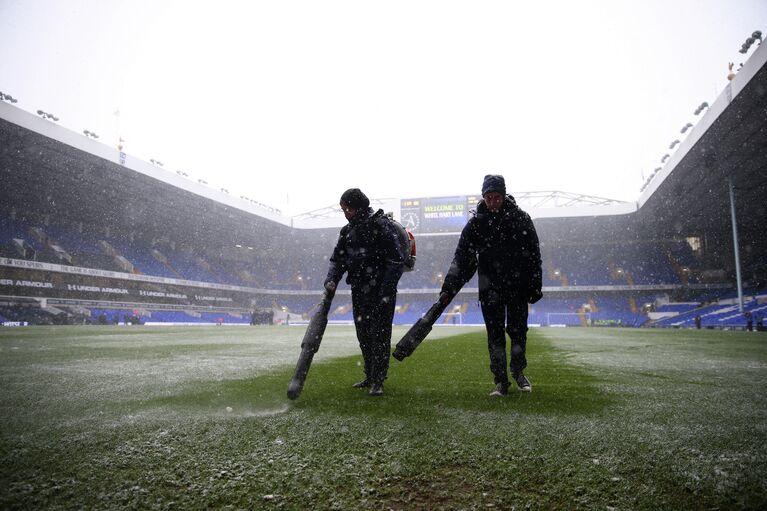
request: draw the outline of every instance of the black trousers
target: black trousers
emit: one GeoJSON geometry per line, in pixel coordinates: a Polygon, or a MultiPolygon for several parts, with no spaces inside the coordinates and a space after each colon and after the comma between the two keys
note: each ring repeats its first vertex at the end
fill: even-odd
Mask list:
{"type": "Polygon", "coordinates": [[[352,288],[352,304],[357,337],[364,361],[364,370],[367,380],[373,384],[381,384],[386,379],[389,365],[391,346],[392,324],[396,301],[396,294],[382,298],[375,289],[356,290],[352,288]]]}
{"type": "Polygon", "coordinates": [[[486,327],[488,338],[488,347],[490,359],[490,369],[494,376],[495,383],[509,384],[509,379],[507,371],[506,340],[506,334],[508,334],[511,342],[511,353],[509,367],[513,377],[520,375],[527,365],[526,356],[526,341],[528,310],[528,305],[526,299],[514,298],[506,299],[492,297],[481,300],[481,308],[486,327]]]}

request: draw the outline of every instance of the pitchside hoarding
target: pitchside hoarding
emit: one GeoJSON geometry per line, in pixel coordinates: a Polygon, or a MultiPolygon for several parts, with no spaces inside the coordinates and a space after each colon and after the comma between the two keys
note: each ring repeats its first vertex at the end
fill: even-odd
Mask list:
{"type": "Polygon", "coordinates": [[[402,199],[400,205],[401,221],[405,227],[416,233],[439,233],[460,232],[467,221],[471,210],[474,210],[481,197],[477,195],[469,196],[437,197],[428,198],[402,199]]]}

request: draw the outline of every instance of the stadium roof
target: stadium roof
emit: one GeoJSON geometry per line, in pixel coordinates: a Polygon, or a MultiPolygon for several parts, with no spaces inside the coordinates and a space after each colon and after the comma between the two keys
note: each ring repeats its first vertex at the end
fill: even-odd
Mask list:
{"type": "MultiPolygon", "coordinates": [[[[638,213],[642,221],[673,234],[695,233],[708,229],[729,230],[729,196],[728,179],[732,180],[738,206],[747,205],[753,213],[738,218],[747,232],[763,232],[764,204],[767,187],[767,49],[763,44],[753,54],[723,92],[681,142],[662,168],[651,180],[636,203],[627,203],[558,191],[516,192],[515,196],[536,219],[583,217],[586,221],[597,217],[638,213]]],[[[219,204],[208,209],[230,217],[239,209],[238,218],[246,219],[250,214],[287,226],[302,227],[331,227],[318,220],[338,209],[336,205],[289,218],[277,211],[225,191],[212,188],[138,159],[0,101],[0,165],[3,204],[10,204],[15,200],[44,203],[80,189],[88,200],[99,202],[92,207],[113,207],[125,186],[141,186],[136,195],[143,208],[154,208],[161,217],[169,204],[152,204],[151,190],[161,188],[164,195],[175,189],[180,195],[172,204],[183,208],[180,198],[192,194],[219,204]],[[88,183],[89,177],[97,176],[102,180],[99,184],[88,183]]],[[[397,199],[380,199],[372,202],[396,211],[397,199]]],[[[193,217],[203,214],[192,207],[188,214],[193,217]]],[[[81,205],[80,197],[70,197],[71,203],[81,205]]],[[[134,208],[130,215],[139,217],[134,208]]],[[[331,220],[337,223],[341,216],[331,220]]]]}
{"type": "MultiPolygon", "coordinates": [[[[518,204],[525,209],[554,208],[585,206],[603,206],[625,204],[630,204],[624,201],[560,191],[530,191],[528,192],[510,192],[518,204]]],[[[342,219],[343,215],[339,205],[332,205],[294,216],[293,220],[342,219]]],[[[397,203],[402,199],[392,198],[384,199],[371,199],[371,206],[392,209],[392,205],[397,203]]]]}
{"type": "Polygon", "coordinates": [[[729,183],[731,179],[737,208],[739,226],[749,232],[764,232],[765,200],[767,193],[767,65],[767,45],[762,43],[701,119],[640,197],[638,207],[641,218],[664,225],[669,232],[691,232],[715,229],[722,231],[730,231],[730,206],[729,183]]]}

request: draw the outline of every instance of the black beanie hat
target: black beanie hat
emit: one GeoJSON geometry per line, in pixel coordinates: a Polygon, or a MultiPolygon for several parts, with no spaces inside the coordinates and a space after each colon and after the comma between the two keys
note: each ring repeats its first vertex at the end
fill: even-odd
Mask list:
{"type": "Polygon", "coordinates": [[[354,209],[358,209],[367,208],[370,203],[368,198],[359,188],[352,188],[345,191],[341,196],[340,203],[354,209]]]}
{"type": "Polygon", "coordinates": [[[482,189],[482,196],[489,192],[497,192],[503,195],[506,195],[506,190],[504,177],[501,175],[486,175],[483,182],[482,189]]]}

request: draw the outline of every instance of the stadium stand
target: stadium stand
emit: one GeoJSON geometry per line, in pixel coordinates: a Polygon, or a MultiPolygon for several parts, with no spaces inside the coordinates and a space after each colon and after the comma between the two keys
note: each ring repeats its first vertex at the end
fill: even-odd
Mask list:
{"type": "MultiPolygon", "coordinates": [[[[235,203],[231,197],[105,147],[97,154],[89,153],[74,133],[0,101],[0,312],[4,322],[43,324],[121,322],[134,316],[139,323],[248,324],[267,315],[276,322],[305,321],[319,300],[327,263],[342,223],[298,226],[272,209],[248,202],[235,203]]],[[[544,299],[530,308],[530,325],[693,327],[697,315],[705,328],[745,328],[747,312],[753,319],[766,313],[762,297],[767,286],[767,239],[764,234],[764,193],[767,188],[767,121],[763,112],[766,49],[758,50],[759,65],[748,67],[712,105],[666,167],[644,188],[636,204],[530,209],[540,238],[544,267],[544,299]],[[738,299],[730,215],[730,180],[737,200],[741,285],[747,289],[742,311],[738,299]]],[[[395,324],[413,324],[433,303],[453,255],[458,232],[439,231],[418,233],[418,262],[415,269],[401,280],[395,324]]],[[[458,296],[440,323],[481,324],[476,275],[458,296]]],[[[348,286],[339,286],[330,321],[353,322],[348,286]]]]}
{"type": "Polygon", "coordinates": [[[751,315],[754,325],[759,317],[767,316],[767,302],[759,300],[752,299],[744,302],[743,312],[741,312],[737,303],[719,303],[705,306],[686,311],[673,316],[656,321],[652,326],[660,327],[691,328],[695,327],[695,318],[700,316],[702,328],[729,328],[746,329],[748,320],[746,316],[751,315]]]}

